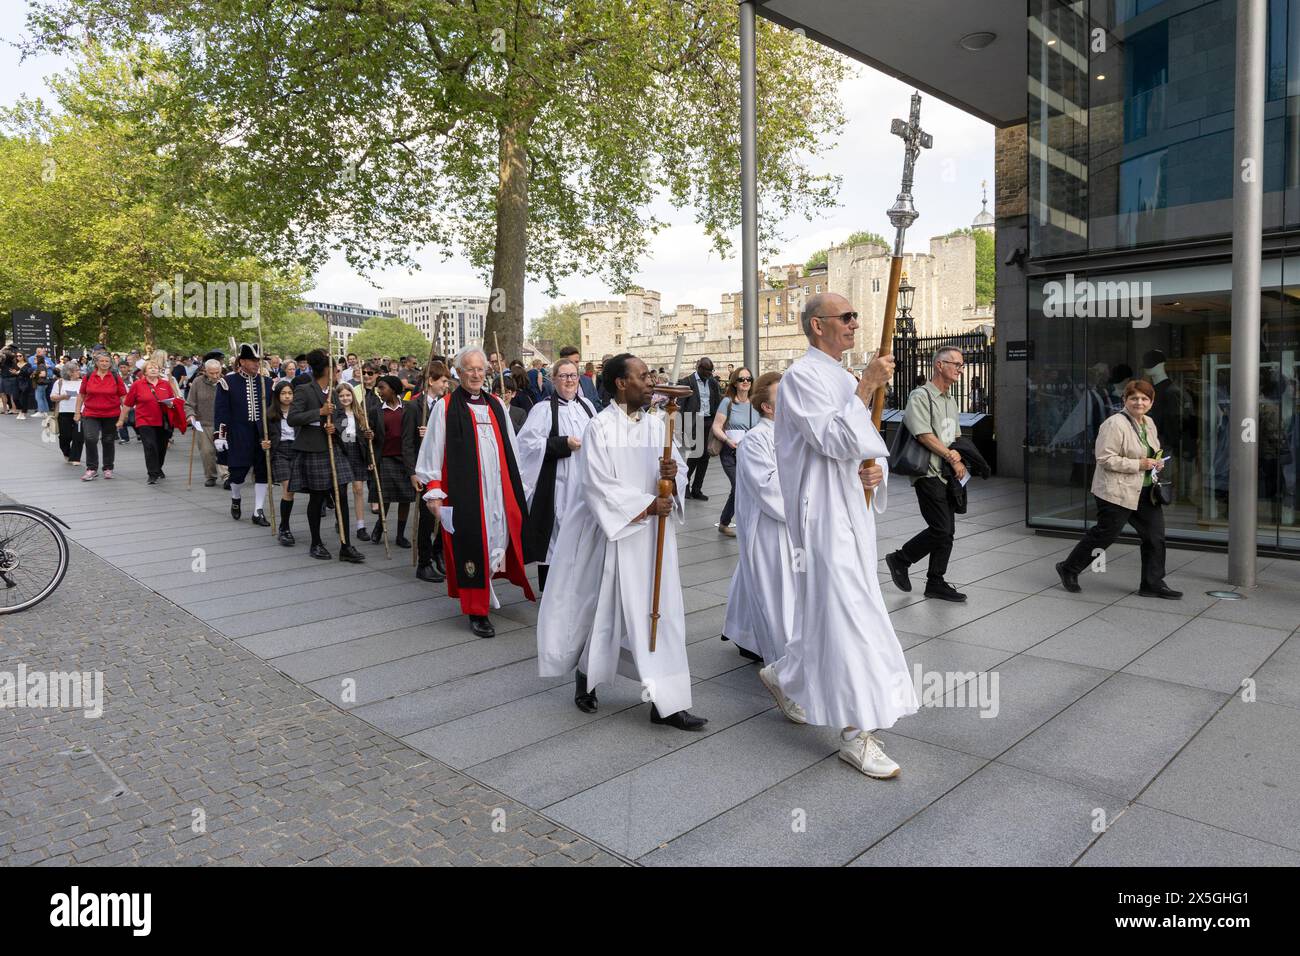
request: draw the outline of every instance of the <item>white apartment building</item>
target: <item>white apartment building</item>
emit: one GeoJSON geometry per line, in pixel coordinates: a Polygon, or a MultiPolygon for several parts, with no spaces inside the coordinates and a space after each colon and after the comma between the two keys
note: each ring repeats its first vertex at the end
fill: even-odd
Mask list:
{"type": "Polygon", "coordinates": [[[384,297],[379,300],[380,309],[395,314],[405,322],[416,327],[432,343],[436,339],[437,353],[451,357],[464,347],[473,346],[482,347],[489,302],[488,296],[443,295],[416,298],[384,297]]]}

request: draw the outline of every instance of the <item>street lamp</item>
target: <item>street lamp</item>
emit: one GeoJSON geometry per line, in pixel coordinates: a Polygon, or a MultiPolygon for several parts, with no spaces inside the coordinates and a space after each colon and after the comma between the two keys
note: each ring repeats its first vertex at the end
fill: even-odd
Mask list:
{"type": "Polygon", "coordinates": [[[905,378],[915,366],[916,336],[915,325],[911,313],[916,288],[909,283],[906,271],[901,276],[898,291],[896,325],[896,334],[900,340],[901,349],[895,348],[896,353],[901,352],[903,360],[895,365],[894,398],[896,408],[911,390],[911,384],[905,378]]]}

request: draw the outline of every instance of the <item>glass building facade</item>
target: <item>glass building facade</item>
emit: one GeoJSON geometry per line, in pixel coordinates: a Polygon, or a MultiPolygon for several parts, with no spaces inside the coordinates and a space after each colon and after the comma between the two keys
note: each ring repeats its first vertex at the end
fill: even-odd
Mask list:
{"type": "MultiPolygon", "coordinates": [[[[1092,495],[1093,443],[1100,420],[1118,410],[1124,383],[1135,376],[1153,382],[1157,395],[1153,410],[1177,497],[1166,513],[1169,540],[1223,544],[1227,537],[1229,375],[1236,0],[1030,0],[1028,113],[1029,275],[1026,468],[1028,523],[1034,527],[1080,531],[1096,518],[1092,495]]],[[[1259,544],[1261,549],[1300,552],[1296,465],[1300,458],[1300,104],[1300,0],[1269,0],[1265,153],[1258,173],[1264,188],[1265,260],[1263,264],[1259,412],[1259,544]]]]}

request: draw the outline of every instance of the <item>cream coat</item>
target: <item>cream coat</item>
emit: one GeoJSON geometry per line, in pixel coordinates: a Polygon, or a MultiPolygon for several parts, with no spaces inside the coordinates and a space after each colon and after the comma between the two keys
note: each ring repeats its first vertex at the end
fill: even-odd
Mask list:
{"type": "MultiPolygon", "coordinates": [[[[1140,460],[1147,456],[1132,421],[1126,412],[1119,412],[1106,419],[1100,426],[1095,446],[1096,467],[1091,488],[1093,494],[1102,499],[1130,510],[1137,509],[1143,488],[1144,473],[1140,467],[1140,460]]],[[[1147,438],[1156,453],[1152,457],[1159,458],[1161,446],[1154,421],[1147,415],[1146,422],[1147,438]]]]}

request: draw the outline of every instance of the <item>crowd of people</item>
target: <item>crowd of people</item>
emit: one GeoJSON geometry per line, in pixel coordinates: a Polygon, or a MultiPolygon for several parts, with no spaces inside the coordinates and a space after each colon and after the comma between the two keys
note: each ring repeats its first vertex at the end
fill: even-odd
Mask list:
{"type": "MultiPolygon", "coordinates": [[[[875,516],[886,509],[890,452],[871,420],[871,403],[895,373],[891,356],[876,357],[858,379],[841,364],[859,325],[846,299],[828,292],[808,298],[800,320],[810,348],[783,373],[729,367],[722,382],[707,356],[676,382],[628,352],[584,363],[576,346],[562,349],[555,364],[509,362],[475,347],[419,365],[412,357],[333,360],[323,349],[281,360],[246,345],[228,359],[219,351],[181,361],[163,352],[120,356],[95,348],[81,361],[33,356],[51,381],[44,404],[57,419],[60,451],[86,481],[113,477],[114,447],[136,431],[150,484],[165,480],[169,446],[188,431],[202,462],[202,485],[229,490],[231,519],[244,520],[245,485],[252,474],[252,522],[292,549],[297,501],[307,497],[308,558],[331,561],[334,536],[342,562],[365,562],[360,543],[415,550],[416,577],[446,587],[478,638],[495,637],[491,614],[509,585],[536,601],[539,675],[575,678],[574,706],[594,713],[599,689],[620,674],[641,682],[653,723],[699,732],[708,720],[694,713],[676,535],[690,500],[708,500],[702,488],[711,457],[720,457],[730,488],[717,531],[738,541],[738,560],[730,585],[723,636],[760,667],[759,678],[788,720],[839,729],[841,758],[869,777],[890,778],[901,772],[874,734],[917,710],[917,697],[878,582],[875,516]],[[680,403],[671,446],[666,440],[668,394],[680,403]],[[537,564],[535,595],[527,565],[537,564]]],[[[892,449],[897,471],[910,476],[927,528],[885,558],[894,585],[910,592],[909,565],[927,561],[926,598],[966,600],[944,577],[970,474],[988,476],[988,464],[959,432],[951,388],[964,371],[961,350],[947,346],[936,351],[932,377],[910,393],[904,417],[906,440],[916,445],[911,470],[902,470],[907,448],[892,449]]],[[[1127,520],[1143,536],[1143,594],[1177,597],[1165,584],[1159,495],[1160,441],[1146,419],[1152,388],[1137,382],[1125,389],[1126,414],[1107,421],[1098,442],[1097,496],[1108,504],[1096,529],[1057,570],[1071,592],[1093,548],[1107,548],[1127,520]]],[[[12,353],[2,366],[29,382],[35,377],[28,359],[12,353]]],[[[19,411],[28,394],[5,385],[6,404],[19,411]]]]}

